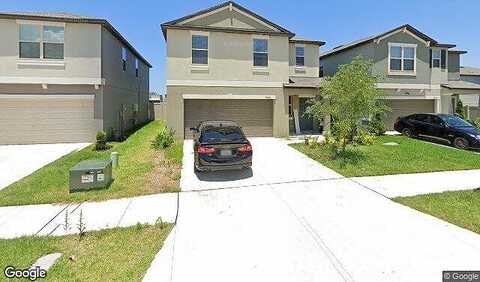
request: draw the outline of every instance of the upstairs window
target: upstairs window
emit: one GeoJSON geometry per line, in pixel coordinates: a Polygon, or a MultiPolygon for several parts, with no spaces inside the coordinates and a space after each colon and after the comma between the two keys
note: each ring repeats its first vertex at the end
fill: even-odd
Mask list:
{"type": "Polygon", "coordinates": [[[64,59],[64,27],[52,26],[46,26],[22,24],[19,29],[20,30],[19,39],[19,58],[41,59],[39,58],[48,59],[64,59]]]}
{"type": "Polygon", "coordinates": [[[296,66],[300,66],[303,67],[305,62],[304,53],[304,47],[302,46],[298,46],[295,48],[296,54],[296,66]]]}
{"type": "Polygon", "coordinates": [[[443,49],[430,49],[430,67],[433,68],[439,68],[446,69],[447,63],[447,50],[443,49]]]}
{"type": "Polygon", "coordinates": [[[40,58],[41,54],[40,45],[41,47],[41,35],[40,26],[30,25],[20,25],[19,48],[20,48],[19,53],[20,58],[40,58]]]}
{"type": "Polygon", "coordinates": [[[416,57],[416,47],[410,45],[394,44],[389,45],[389,69],[390,73],[399,73],[403,72],[410,73],[414,73],[416,65],[415,63],[416,57]]]}
{"type": "Polygon", "coordinates": [[[137,58],[135,60],[135,68],[136,72],[135,73],[136,77],[139,77],[139,62],[137,58]]]}
{"type": "Polygon", "coordinates": [[[253,42],[253,65],[256,67],[267,67],[268,65],[268,40],[266,39],[254,39],[253,42]]]}
{"type": "Polygon", "coordinates": [[[208,65],[208,36],[198,35],[192,35],[192,64],[208,65]]]}
{"type": "Polygon", "coordinates": [[[64,59],[64,27],[50,26],[43,26],[43,51],[45,59],[64,59]]]}
{"type": "Polygon", "coordinates": [[[441,51],[439,50],[432,50],[432,67],[435,68],[439,68],[441,64],[441,51]]]}
{"type": "Polygon", "coordinates": [[[127,67],[127,49],[124,47],[122,47],[122,67],[123,71],[126,71],[127,67]]]}

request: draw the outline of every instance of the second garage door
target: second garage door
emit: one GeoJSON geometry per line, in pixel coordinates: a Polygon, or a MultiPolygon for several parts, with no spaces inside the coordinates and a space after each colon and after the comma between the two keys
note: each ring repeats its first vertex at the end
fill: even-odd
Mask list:
{"type": "Polygon", "coordinates": [[[401,117],[416,113],[434,113],[434,100],[417,100],[411,99],[409,100],[386,100],[386,105],[390,107],[392,111],[388,113],[385,122],[387,130],[393,130],[394,123],[398,117],[401,117]]]}
{"type": "Polygon", "coordinates": [[[184,100],[184,118],[185,138],[191,138],[192,134],[189,128],[197,126],[201,121],[208,120],[231,120],[237,122],[243,129],[247,136],[273,136],[273,104],[272,100],[194,100],[184,100]]]}
{"type": "Polygon", "coordinates": [[[0,95],[0,144],[21,144],[54,143],[90,142],[94,141],[97,128],[94,118],[94,95],[0,95]]]}

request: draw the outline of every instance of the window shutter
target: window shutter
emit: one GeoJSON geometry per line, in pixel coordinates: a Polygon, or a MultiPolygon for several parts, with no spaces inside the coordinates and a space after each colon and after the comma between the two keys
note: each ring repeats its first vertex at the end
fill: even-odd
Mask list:
{"type": "Polygon", "coordinates": [[[446,50],[441,50],[441,68],[444,69],[446,68],[446,50]]]}
{"type": "Polygon", "coordinates": [[[430,68],[432,68],[432,49],[429,50],[429,54],[430,60],[429,59],[430,64],[429,62],[430,68]]]}

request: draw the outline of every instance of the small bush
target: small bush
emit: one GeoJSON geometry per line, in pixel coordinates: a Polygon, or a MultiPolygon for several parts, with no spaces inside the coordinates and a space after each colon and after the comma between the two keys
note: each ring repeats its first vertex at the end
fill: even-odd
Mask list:
{"type": "Polygon", "coordinates": [[[95,150],[98,151],[107,150],[111,148],[111,147],[107,142],[107,134],[103,131],[98,131],[96,137],[95,150]]]}
{"type": "Polygon", "coordinates": [[[166,127],[163,127],[152,142],[152,147],[156,149],[164,149],[171,146],[175,141],[174,134],[174,130],[171,129],[166,127]]]}
{"type": "Polygon", "coordinates": [[[479,117],[475,119],[474,124],[474,126],[475,124],[477,128],[480,128],[480,117],[479,117]]]}
{"type": "Polygon", "coordinates": [[[356,145],[372,145],[374,142],[376,138],[376,136],[367,130],[360,130],[357,135],[353,138],[353,143],[356,145]]]}
{"type": "Polygon", "coordinates": [[[378,136],[383,135],[386,131],[386,127],[384,122],[381,117],[381,116],[378,115],[376,116],[370,120],[366,126],[366,130],[372,134],[378,136]]]}

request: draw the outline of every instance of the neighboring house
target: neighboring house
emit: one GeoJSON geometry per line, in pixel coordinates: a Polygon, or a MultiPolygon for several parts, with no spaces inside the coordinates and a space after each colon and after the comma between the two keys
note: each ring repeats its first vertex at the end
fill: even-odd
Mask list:
{"type": "Polygon", "coordinates": [[[354,57],[361,55],[365,59],[373,62],[373,74],[379,78],[378,87],[384,90],[386,104],[393,110],[388,115],[385,121],[388,129],[392,129],[397,117],[419,112],[453,113],[455,101],[459,95],[476,95],[480,89],[480,84],[463,80],[460,80],[460,55],[466,52],[452,50],[456,45],[440,43],[409,25],[404,25],[378,35],[373,36],[337,47],[320,55],[320,66],[325,77],[334,75],[340,65],[350,63],[354,57]]]}
{"type": "Polygon", "coordinates": [[[298,38],[290,31],[229,0],[229,2],[162,24],[162,29],[167,45],[167,124],[176,131],[177,138],[191,138],[190,127],[195,127],[201,120],[232,120],[238,122],[249,136],[288,136],[290,132],[310,132],[319,130],[320,125],[302,115],[306,105],[307,98],[314,96],[320,84],[318,59],[319,49],[323,42],[298,38]]]}
{"type": "Polygon", "coordinates": [[[0,13],[0,31],[2,35],[0,50],[0,144],[19,144],[73,142],[93,142],[97,131],[104,130],[112,137],[119,138],[128,130],[148,120],[149,70],[151,66],[115,28],[105,20],[62,13],[0,13]]]}
{"type": "MultiPolygon", "coordinates": [[[[462,67],[464,66],[460,67],[460,80],[461,80],[478,84],[480,84],[480,68],[468,67],[462,67]]],[[[479,107],[480,105],[480,89],[477,93],[477,95],[460,95],[460,98],[465,106],[479,107]]]]}

